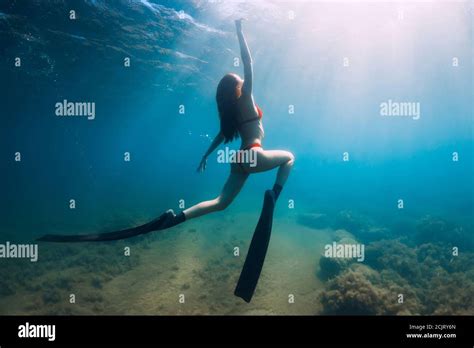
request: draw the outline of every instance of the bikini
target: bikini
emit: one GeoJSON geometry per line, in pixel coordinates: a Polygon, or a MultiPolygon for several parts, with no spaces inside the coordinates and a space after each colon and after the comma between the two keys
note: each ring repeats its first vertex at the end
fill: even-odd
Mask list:
{"type": "MultiPolygon", "coordinates": [[[[257,112],[257,116],[254,117],[246,120],[238,124],[239,127],[244,124],[245,124],[261,120],[263,116],[263,112],[260,107],[256,104],[257,112]]],[[[240,150],[241,151],[245,150],[249,150],[256,147],[262,147],[261,144],[257,143],[253,143],[245,147],[244,149],[240,150]]],[[[240,159],[240,151],[237,155],[238,160],[237,163],[242,170],[246,173],[247,173],[247,171],[243,165],[240,159]]]]}

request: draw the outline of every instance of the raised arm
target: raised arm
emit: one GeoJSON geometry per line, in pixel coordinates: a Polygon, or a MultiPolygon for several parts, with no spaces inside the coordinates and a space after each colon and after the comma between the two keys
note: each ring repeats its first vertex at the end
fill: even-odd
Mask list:
{"type": "Polygon", "coordinates": [[[242,88],[242,95],[252,95],[252,81],[253,77],[252,60],[249,49],[242,30],[242,19],[240,19],[235,21],[236,29],[240,47],[242,61],[244,66],[244,82],[242,88]]]}

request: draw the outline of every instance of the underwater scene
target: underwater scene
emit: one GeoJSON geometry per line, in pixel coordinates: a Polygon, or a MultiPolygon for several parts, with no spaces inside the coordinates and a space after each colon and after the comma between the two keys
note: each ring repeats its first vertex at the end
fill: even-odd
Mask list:
{"type": "Polygon", "coordinates": [[[83,0],[0,1],[1,151],[2,179],[0,241],[0,315],[474,315],[474,284],[473,1],[375,2],[371,1],[83,0]],[[220,81],[225,76],[234,76],[233,101],[253,97],[256,119],[245,119],[246,131],[233,121],[227,124],[241,135],[232,142],[218,141],[224,132],[227,109],[218,107],[220,81]],[[116,240],[55,243],[54,236],[93,235],[124,230],[133,235],[116,240]],[[257,156],[256,166],[239,166],[220,157],[240,149],[257,156]],[[254,287],[248,297],[234,295],[242,272],[248,265],[254,287]],[[267,199],[273,203],[271,211],[266,210],[267,199]],[[246,262],[254,250],[258,256],[246,262]]]}

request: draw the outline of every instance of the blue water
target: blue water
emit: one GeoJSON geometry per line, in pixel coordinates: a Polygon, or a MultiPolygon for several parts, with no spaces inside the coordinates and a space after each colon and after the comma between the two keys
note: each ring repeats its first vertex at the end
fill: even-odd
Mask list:
{"type": "MultiPolygon", "coordinates": [[[[204,175],[194,172],[200,159],[219,129],[214,95],[218,81],[227,71],[243,75],[243,67],[233,66],[239,50],[232,20],[245,16],[244,29],[254,60],[254,99],[264,111],[265,149],[288,149],[296,155],[295,166],[284,189],[277,213],[280,219],[306,213],[322,213],[332,216],[347,210],[371,219],[414,248],[417,243],[411,240],[421,219],[430,216],[463,229],[461,241],[472,251],[474,206],[473,127],[472,5],[468,2],[444,3],[376,3],[177,1],[99,1],[6,3],[0,5],[0,34],[2,127],[2,224],[0,232],[8,240],[29,241],[45,233],[87,233],[104,224],[104,229],[124,227],[153,218],[167,208],[179,210],[178,201],[184,199],[187,206],[218,195],[229,171],[229,165],[218,164],[213,154],[204,175]],[[54,105],[62,100],[96,102],[96,119],[56,117],[54,105]],[[380,104],[389,100],[421,103],[421,118],[380,116],[380,104]],[[14,57],[21,57],[22,67],[13,67],[14,57]],[[124,57],[131,57],[131,67],[123,67],[124,57]],[[69,199],[76,199],[77,208],[69,209],[69,199]],[[76,10],[76,20],[68,19],[70,9],[76,10]],[[131,152],[131,162],[124,162],[124,152],[131,152]],[[21,152],[21,163],[13,160],[16,151],[21,152]],[[294,200],[296,209],[287,209],[288,200],[294,200]],[[398,209],[397,200],[404,199],[404,209],[398,209]],[[348,152],[351,160],[343,162],[343,152],[348,152]],[[452,161],[453,152],[459,153],[459,161],[452,161]],[[179,114],[180,104],[185,106],[185,114],[179,114]],[[294,105],[295,114],[289,114],[288,107],[294,105]],[[458,66],[453,66],[453,57],[457,57],[458,66]]],[[[275,171],[252,176],[233,205],[221,215],[238,217],[242,213],[259,213],[263,191],[273,185],[275,171]]],[[[431,242],[458,243],[447,236],[431,242]]],[[[253,221],[248,223],[248,229],[253,230],[253,221]]]]}

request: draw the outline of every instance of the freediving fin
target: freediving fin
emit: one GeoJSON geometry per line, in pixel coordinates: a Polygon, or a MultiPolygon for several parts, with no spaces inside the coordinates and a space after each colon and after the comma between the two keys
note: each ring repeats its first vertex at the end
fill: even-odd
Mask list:
{"type": "Polygon", "coordinates": [[[243,268],[238,281],[234,294],[247,302],[251,301],[253,295],[258,282],[265,258],[271,234],[273,215],[276,199],[274,190],[267,190],[265,193],[262,211],[257,225],[253,235],[243,268]]]}
{"type": "Polygon", "coordinates": [[[145,224],[136,227],[118,231],[98,234],[78,235],[45,235],[37,239],[37,241],[56,242],[77,242],[100,241],[108,241],[119,240],[128,238],[158,230],[164,229],[170,227],[170,221],[175,215],[172,210],[168,210],[159,217],[145,224]]]}

